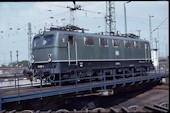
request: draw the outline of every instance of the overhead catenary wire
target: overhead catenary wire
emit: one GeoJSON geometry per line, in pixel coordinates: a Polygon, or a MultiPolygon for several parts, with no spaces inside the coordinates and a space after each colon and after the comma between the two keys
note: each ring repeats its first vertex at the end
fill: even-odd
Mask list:
{"type": "MultiPolygon", "coordinates": [[[[42,18],[38,18],[38,21],[36,18],[38,17],[34,17],[30,22],[32,23],[36,23],[37,21],[41,22],[41,20],[42,20],[46,21],[48,18],[49,17],[42,18]]],[[[68,11],[63,11],[65,12],[60,12],[62,13],[51,15],[53,16],[57,16],[61,14],[65,14],[66,12],[70,12],[68,11]]],[[[59,7],[67,8],[67,7],[59,5],[54,4],[50,4],[46,3],[49,5],[53,5],[59,7]]],[[[28,21],[27,23],[19,27],[22,29],[23,28],[27,28],[27,25],[28,21]]],[[[38,14],[41,15],[43,14],[41,13],[45,13],[43,11],[38,14]]],[[[6,30],[2,30],[4,31],[2,32],[6,31],[6,30]]],[[[45,3],[44,5],[46,5],[45,3]]],[[[7,28],[7,32],[8,30],[7,28]]],[[[43,4],[42,3],[42,5],[43,5],[43,4]]],[[[88,5],[89,5],[89,4],[88,3],[88,5]]],[[[87,5],[86,4],[86,6],[87,6],[87,5]]],[[[14,30],[14,29],[13,28],[13,30],[14,30]]]]}
{"type": "Polygon", "coordinates": [[[151,33],[153,32],[161,26],[168,18],[169,17],[165,18],[166,19],[162,21],[151,33]]]}
{"type": "MultiPolygon", "coordinates": [[[[36,17],[35,17],[29,22],[34,23],[38,22],[36,21],[41,22],[41,20],[45,21],[49,19],[49,17],[39,18],[38,19],[38,20],[34,18],[38,18],[36,17]]],[[[63,11],[65,12],[60,12],[62,13],[51,15],[54,16],[58,16],[64,14],[65,14],[70,11],[63,11]]],[[[27,28],[27,25],[28,21],[27,23],[21,26],[20,27],[21,31],[23,28],[27,28]]],[[[88,12],[95,13],[97,12],[94,11],[88,11],[88,12]]],[[[66,7],[58,5],[55,6],[57,6],[66,8],[66,7]]],[[[8,28],[7,30],[3,30],[4,33],[6,33],[4,31],[8,31],[8,28]]],[[[87,10],[82,9],[82,11],[86,11],[87,12],[87,10]]],[[[39,15],[40,15],[44,12],[40,12],[39,15]]],[[[13,30],[14,30],[14,29],[13,28],[13,30]]],[[[18,31],[17,30],[17,32],[18,32],[18,31]]],[[[18,35],[18,34],[17,33],[17,35],[18,35]]]]}
{"type": "MultiPolygon", "coordinates": [[[[128,21],[136,22],[137,23],[141,23],[147,25],[148,25],[147,19],[136,17],[128,16],[128,21]],[[137,18],[135,20],[131,18],[137,18]]],[[[50,18],[48,17],[40,18],[34,17],[30,22],[34,24],[35,23],[38,21],[39,22],[41,22],[42,20],[45,21],[46,21],[50,18]]],[[[101,12],[92,11],[83,9],[79,10],[82,11],[92,13],[99,14],[97,15],[105,16],[105,13],[101,12]]],[[[65,11],[65,12],[61,12],[60,14],[55,14],[51,15],[56,17],[60,15],[61,14],[61,15],[66,13],[67,12],[68,12],[70,11],[65,11]]],[[[54,6],[66,8],[67,7],[59,5],[46,3],[49,5],[53,5],[54,6]]],[[[20,27],[22,31],[23,28],[27,28],[27,22],[26,24],[21,26],[22,27],[20,27]]],[[[122,16],[123,18],[123,15],[118,15],[117,13],[117,17],[121,17],[122,16]]],[[[43,11],[38,14],[40,15],[45,12],[43,12],[43,11]]],[[[152,23],[155,25],[155,22],[152,23]]],[[[46,5],[45,3],[44,5],[46,5]]]]}

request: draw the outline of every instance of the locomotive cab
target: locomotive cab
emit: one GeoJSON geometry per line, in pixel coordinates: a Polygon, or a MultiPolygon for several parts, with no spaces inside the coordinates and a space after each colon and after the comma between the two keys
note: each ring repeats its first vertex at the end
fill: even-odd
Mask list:
{"type": "Polygon", "coordinates": [[[38,73],[40,69],[43,69],[44,70],[42,74],[43,74],[42,78],[45,78],[49,76],[50,74],[51,68],[55,66],[52,65],[52,60],[55,60],[57,54],[56,43],[57,45],[56,41],[57,33],[55,32],[44,32],[43,34],[39,34],[37,35],[33,38],[32,53],[32,68],[34,72],[34,77],[35,75],[39,78],[41,77],[36,75],[38,74],[38,73]]]}
{"type": "Polygon", "coordinates": [[[34,58],[33,57],[33,62],[42,63],[42,62],[46,62],[51,60],[50,58],[54,56],[52,56],[54,53],[54,49],[53,51],[55,44],[56,35],[52,34],[45,34],[43,35],[39,35],[34,37],[33,41],[32,54],[34,58]]]}
{"type": "MultiPolygon", "coordinates": [[[[65,34],[65,32],[59,31],[50,31],[48,32],[44,32],[44,34],[40,35],[36,35],[33,40],[32,53],[32,69],[34,70],[34,74],[37,76],[39,70],[42,69],[43,69],[43,78],[47,78],[47,77],[52,75],[54,76],[59,73],[68,71],[67,68],[60,68],[63,67],[71,65],[76,65],[77,63],[77,48],[76,35],[71,33],[69,34],[65,34]]],[[[38,78],[40,78],[39,76],[38,78]]]]}

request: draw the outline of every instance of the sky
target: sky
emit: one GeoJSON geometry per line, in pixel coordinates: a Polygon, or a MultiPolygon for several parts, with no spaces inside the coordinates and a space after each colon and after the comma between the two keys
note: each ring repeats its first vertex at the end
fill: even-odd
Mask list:
{"type": "MultiPolygon", "coordinates": [[[[0,2],[0,60],[0,64],[6,64],[10,63],[10,51],[12,51],[12,61],[15,62],[17,61],[16,51],[18,51],[18,60],[20,61],[24,60],[28,60],[28,23],[31,23],[32,37],[39,32],[40,29],[44,29],[44,27],[49,28],[51,25],[56,26],[62,26],[70,24],[70,11],[68,7],[73,7],[73,2],[69,1],[65,2],[58,2],[0,2]]],[[[132,1],[125,4],[126,8],[127,26],[127,33],[133,33],[137,35],[139,34],[138,30],[140,30],[140,35],[141,39],[150,41],[149,20],[149,15],[154,17],[151,17],[151,23],[153,43],[153,48],[157,47],[156,46],[156,40],[158,41],[159,53],[159,57],[165,57],[169,55],[169,8],[168,1],[132,1]]],[[[74,13],[75,21],[74,19],[74,24],[82,28],[89,29],[85,32],[93,33],[100,32],[105,32],[105,25],[106,5],[106,1],[90,1],[86,2],[80,1],[75,4],[82,6],[80,8],[88,11],[76,10],[74,13]],[[100,12],[100,14],[97,13],[100,12]]],[[[115,7],[116,29],[119,33],[123,34],[125,33],[124,14],[124,3],[127,1],[115,1],[115,7]]]]}

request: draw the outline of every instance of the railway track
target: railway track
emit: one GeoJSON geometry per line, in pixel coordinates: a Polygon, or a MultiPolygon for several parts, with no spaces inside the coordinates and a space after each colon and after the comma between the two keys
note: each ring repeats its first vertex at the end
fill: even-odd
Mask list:
{"type": "Polygon", "coordinates": [[[91,110],[87,109],[83,110],[78,110],[74,109],[73,111],[70,111],[66,109],[60,109],[56,111],[49,110],[45,111],[37,110],[33,111],[35,110],[25,110],[19,111],[15,110],[9,111],[4,110],[0,112],[3,113],[8,113],[6,112],[11,113],[55,113],[53,112],[58,113],[128,113],[135,112],[133,113],[145,112],[156,113],[154,112],[168,113],[169,109],[169,105],[166,101],[166,103],[161,103],[160,105],[156,104],[152,105],[145,105],[144,107],[140,107],[136,105],[133,105],[127,108],[123,106],[121,106],[118,108],[111,107],[106,109],[101,107],[96,108],[91,110]]]}

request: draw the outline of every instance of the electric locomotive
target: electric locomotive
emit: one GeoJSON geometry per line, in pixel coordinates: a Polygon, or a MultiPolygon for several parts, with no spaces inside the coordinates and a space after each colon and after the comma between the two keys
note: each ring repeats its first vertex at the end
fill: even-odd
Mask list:
{"type": "Polygon", "coordinates": [[[145,40],[139,39],[139,37],[135,35],[128,35],[124,36],[120,35],[108,35],[92,33],[85,33],[83,28],[81,28],[74,26],[67,26],[63,27],[51,28],[49,31],[45,31],[41,33],[34,36],[32,46],[32,63],[31,68],[33,72],[29,75],[40,79],[41,74],[42,79],[49,82],[52,82],[56,80],[70,79],[75,77],[75,73],[80,78],[92,76],[100,76],[101,71],[106,71],[107,74],[113,74],[113,69],[115,70],[115,74],[124,73],[128,73],[133,67],[134,72],[139,72],[141,68],[143,72],[148,72],[154,68],[151,59],[151,51],[150,47],[149,42],[145,40]],[[125,70],[123,73],[123,69],[125,70]]]}

